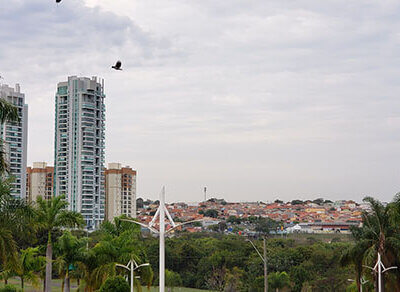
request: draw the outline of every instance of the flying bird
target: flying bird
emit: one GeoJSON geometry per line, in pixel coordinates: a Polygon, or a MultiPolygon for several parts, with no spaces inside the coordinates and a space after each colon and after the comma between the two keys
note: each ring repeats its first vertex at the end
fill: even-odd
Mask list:
{"type": "Polygon", "coordinates": [[[121,67],[122,64],[121,61],[117,61],[115,65],[111,67],[114,69],[117,70],[122,70],[121,67]]]}

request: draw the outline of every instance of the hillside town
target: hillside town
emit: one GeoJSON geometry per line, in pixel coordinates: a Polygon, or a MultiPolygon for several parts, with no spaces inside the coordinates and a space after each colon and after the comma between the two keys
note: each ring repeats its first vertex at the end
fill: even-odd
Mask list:
{"type": "MultiPolygon", "coordinates": [[[[362,221],[362,212],[368,209],[368,205],[357,203],[351,200],[342,200],[333,202],[329,200],[320,199],[303,201],[299,200],[294,200],[290,202],[285,202],[277,200],[272,203],[256,202],[240,202],[234,203],[224,201],[226,200],[213,198],[206,201],[198,203],[172,203],[167,206],[173,220],[182,222],[194,220],[199,220],[198,224],[192,224],[184,229],[188,232],[217,231],[222,231],[226,233],[234,233],[252,235],[257,234],[257,226],[256,221],[260,219],[270,221],[268,233],[291,233],[295,232],[304,233],[349,233],[350,226],[359,226],[362,221]]],[[[144,201],[139,198],[137,202],[138,214],[138,221],[149,224],[158,207],[159,202],[150,200],[144,201]]]]}

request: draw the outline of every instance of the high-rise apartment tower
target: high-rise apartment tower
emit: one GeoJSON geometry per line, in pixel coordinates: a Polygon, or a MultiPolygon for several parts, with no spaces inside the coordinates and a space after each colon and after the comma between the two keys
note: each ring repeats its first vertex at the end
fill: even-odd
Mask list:
{"type": "Polygon", "coordinates": [[[106,172],[106,219],[111,222],[113,218],[123,214],[136,219],[136,171],[129,167],[124,167],[119,163],[109,163],[106,172]]]}
{"type": "Polygon", "coordinates": [[[27,167],[27,178],[26,195],[28,202],[35,202],[39,196],[47,200],[52,198],[53,194],[53,183],[54,167],[48,166],[46,162],[34,162],[32,167],[27,167]]]}
{"type": "Polygon", "coordinates": [[[19,84],[16,84],[15,89],[4,84],[0,86],[0,98],[1,98],[16,106],[19,114],[20,120],[19,122],[7,122],[1,125],[1,137],[4,142],[4,150],[6,154],[6,159],[10,169],[10,173],[14,178],[13,186],[11,191],[13,195],[24,199],[26,195],[26,177],[27,155],[27,137],[28,115],[28,106],[25,102],[25,95],[21,93],[19,84]]]}
{"type": "Polygon", "coordinates": [[[55,176],[54,187],[56,196],[66,195],[70,210],[80,212],[84,218],[88,229],[96,229],[104,219],[105,205],[104,174],[105,126],[104,80],[99,80],[95,77],[91,78],[71,76],[68,81],[58,83],[55,106],[55,176]]]}

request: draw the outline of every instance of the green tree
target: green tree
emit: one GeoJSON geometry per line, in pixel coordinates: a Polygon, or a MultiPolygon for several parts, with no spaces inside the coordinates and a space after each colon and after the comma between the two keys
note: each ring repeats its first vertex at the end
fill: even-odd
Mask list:
{"type": "Polygon", "coordinates": [[[312,201],[314,204],[321,205],[324,203],[324,199],[322,198],[318,198],[312,201]]]}
{"type": "Polygon", "coordinates": [[[232,292],[241,291],[242,289],[242,282],[241,280],[244,274],[244,271],[237,267],[233,267],[233,269],[227,272],[225,278],[225,284],[224,291],[227,292],[232,292]]]}
{"type": "Polygon", "coordinates": [[[84,255],[84,249],[86,248],[87,240],[85,239],[79,239],[72,235],[70,231],[65,231],[62,236],[58,240],[55,249],[58,255],[54,263],[58,270],[59,275],[62,277],[62,290],[64,290],[64,283],[66,288],[65,290],[68,292],[70,291],[70,272],[77,268],[76,263],[81,260],[84,255]]]}
{"type": "Polygon", "coordinates": [[[14,286],[10,285],[5,285],[4,287],[0,288],[0,292],[17,292],[17,290],[14,286]]]}
{"type": "Polygon", "coordinates": [[[231,215],[233,216],[229,216],[227,220],[227,223],[238,224],[242,223],[241,222],[241,219],[238,217],[231,215]]]}
{"type": "Polygon", "coordinates": [[[260,217],[257,221],[255,227],[255,231],[256,231],[261,234],[267,235],[271,232],[270,231],[276,230],[276,229],[279,225],[277,222],[269,218],[264,218],[260,217]]]}
{"type": "Polygon", "coordinates": [[[129,284],[127,282],[122,276],[115,276],[117,277],[112,277],[107,279],[101,287],[99,291],[102,292],[129,292],[130,290],[129,284]]]}
{"type": "MultiPolygon", "coordinates": [[[[363,213],[362,217],[363,223],[362,227],[355,227],[351,229],[353,237],[356,239],[356,244],[344,254],[342,262],[346,264],[352,262],[355,267],[358,280],[361,273],[362,265],[365,264],[371,266],[375,264],[378,252],[381,254],[383,264],[386,266],[399,266],[400,246],[400,194],[397,194],[394,199],[390,204],[384,205],[379,201],[371,197],[364,198],[364,202],[367,202],[370,206],[370,210],[363,213]]],[[[390,273],[385,273],[383,276],[384,287],[392,291],[400,291],[400,272],[396,270],[393,274],[395,275],[395,281],[387,281],[390,273]]],[[[360,283],[357,283],[359,288],[360,283]]]]}
{"type": "MultiPolygon", "coordinates": [[[[139,264],[144,263],[146,258],[146,254],[141,244],[140,235],[140,226],[122,220],[126,216],[119,218],[114,218],[114,222],[104,222],[100,229],[100,241],[92,248],[86,251],[82,259],[77,264],[81,273],[86,290],[90,292],[100,288],[100,286],[107,278],[115,276],[117,274],[126,274],[128,270],[121,268],[116,268],[116,263],[126,265],[129,261],[133,259],[139,264]]],[[[135,274],[140,276],[140,281],[134,278],[134,284],[139,292],[141,289],[141,283],[150,286],[153,278],[153,272],[151,267],[143,267],[135,271],[135,274]]]]}
{"type": "Polygon", "coordinates": [[[182,280],[179,274],[173,271],[166,269],[165,272],[165,285],[170,288],[172,292],[174,287],[178,287],[182,285],[182,280]]]}
{"type": "Polygon", "coordinates": [[[340,262],[342,250],[346,248],[346,245],[342,243],[324,244],[319,243],[314,245],[312,254],[309,260],[308,260],[300,265],[310,273],[310,283],[314,289],[320,289],[320,291],[344,291],[348,283],[348,277],[353,278],[350,268],[341,267],[340,262]]]}
{"type": "Polygon", "coordinates": [[[289,287],[290,285],[290,279],[289,275],[285,272],[277,272],[273,273],[270,273],[268,276],[268,286],[274,289],[278,292],[279,292],[279,289],[281,289],[285,287],[289,287]]]}
{"type": "Polygon", "coordinates": [[[307,282],[307,281],[311,280],[311,276],[310,271],[303,266],[301,266],[303,265],[293,266],[290,272],[290,278],[291,278],[294,285],[293,286],[293,292],[300,292],[302,291],[303,283],[307,282]]]}
{"type": "Polygon", "coordinates": [[[38,274],[40,270],[44,268],[45,264],[45,258],[39,255],[39,248],[38,247],[34,248],[28,248],[21,251],[16,269],[14,271],[15,275],[19,277],[21,281],[21,286],[22,292],[24,289],[24,284],[26,280],[32,283],[34,287],[39,287],[39,278],[38,274]]]}
{"type": "Polygon", "coordinates": [[[217,218],[218,216],[218,211],[214,209],[209,209],[204,212],[204,216],[208,217],[217,218]]]}
{"type": "MultiPolygon", "coordinates": [[[[34,231],[32,222],[33,216],[32,208],[23,200],[11,195],[11,191],[13,179],[9,178],[5,179],[0,177],[0,265],[6,267],[15,266],[17,262],[17,246],[18,248],[17,240],[27,239],[33,236],[34,231]]],[[[1,107],[1,101],[0,103],[0,109],[1,107]]]]}
{"type": "Polygon", "coordinates": [[[42,197],[38,197],[36,205],[36,219],[39,227],[47,233],[46,262],[45,292],[51,291],[52,264],[53,248],[51,233],[55,230],[64,227],[82,227],[84,223],[82,215],[76,212],[67,210],[68,203],[65,199],[65,196],[54,197],[46,201],[42,197]]]}
{"type": "Polygon", "coordinates": [[[211,275],[208,277],[207,282],[207,287],[210,289],[218,291],[223,291],[225,287],[226,281],[226,268],[224,267],[220,268],[214,268],[211,275]]]}

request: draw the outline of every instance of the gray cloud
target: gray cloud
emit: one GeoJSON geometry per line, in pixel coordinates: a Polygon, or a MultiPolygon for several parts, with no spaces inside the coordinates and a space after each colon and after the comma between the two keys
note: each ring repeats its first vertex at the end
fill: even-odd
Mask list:
{"type": "Polygon", "coordinates": [[[323,196],[334,199],[349,198],[360,199],[367,193],[388,201],[399,188],[400,116],[399,86],[396,78],[399,74],[400,7],[397,1],[319,1],[313,0],[291,1],[229,1],[85,0],[65,0],[59,7],[47,0],[13,1],[9,4],[0,1],[0,71],[9,83],[20,82],[30,105],[29,161],[46,160],[52,163],[53,147],[53,99],[56,83],[71,75],[98,75],[105,78],[107,98],[107,161],[120,161],[137,168],[139,172],[139,195],[156,198],[162,184],[167,184],[170,200],[201,200],[202,185],[208,185],[210,192],[230,200],[271,200],[277,197],[287,199],[323,196]],[[122,59],[125,71],[115,73],[108,69],[117,57],[122,59]]]}

